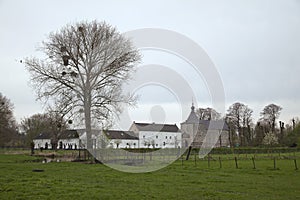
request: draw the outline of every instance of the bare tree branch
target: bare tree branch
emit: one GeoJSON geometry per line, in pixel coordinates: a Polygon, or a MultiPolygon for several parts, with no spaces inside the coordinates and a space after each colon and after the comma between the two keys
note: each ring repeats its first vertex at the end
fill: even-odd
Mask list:
{"type": "Polygon", "coordinates": [[[131,95],[122,94],[121,86],[130,78],[130,74],[135,70],[135,66],[140,62],[140,55],[128,39],[121,34],[113,27],[104,22],[92,21],[94,22],[81,22],[74,24],[67,25],[58,31],[50,33],[47,40],[43,41],[40,50],[45,54],[45,58],[40,59],[36,58],[29,58],[25,59],[26,67],[31,76],[31,82],[37,93],[39,99],[44,100],[48,103],[51,102],[59,109],[79,116],[84,114],[85,124],[88,133],[91,129],[91,122],[95,119],[104,120],[109,119],[113,113],[117,114],[121,112],[121,108],[120,104],[123,103],[130,105],[135,103],[135,98],[131,95]],[[84,112],[81,112],[83,108],[84,112]]]}

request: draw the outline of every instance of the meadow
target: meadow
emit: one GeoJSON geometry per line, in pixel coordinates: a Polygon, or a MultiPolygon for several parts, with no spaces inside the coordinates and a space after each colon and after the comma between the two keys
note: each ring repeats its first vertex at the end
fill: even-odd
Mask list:
{"type": "Polygon", "coordinates": [[[2,151],[0,154],[0,199],[300,199],[300,171],[295,169],[295,159],[284,159],[294,157],[299,162],[299,152],[295,154],[268,155],[264,154],[256,156],[254,169],[252,156],[244,154],[238,155],[213,155],[208,159],[200,159],[192,155],[190,160],[179,159],[167,167],[154,172],[136,174],[132,173],[119,172],[102,164],[91,164],[88,162],[58,162],[42,163],[42,158],[39,156],[30,156],[28,152],[9,153],[2,151]],[[235,157],[238,159],[238,168],[236,168],[235,157]],[[274,157],[276,156],[276,166],[274,166],[274,157]]]}

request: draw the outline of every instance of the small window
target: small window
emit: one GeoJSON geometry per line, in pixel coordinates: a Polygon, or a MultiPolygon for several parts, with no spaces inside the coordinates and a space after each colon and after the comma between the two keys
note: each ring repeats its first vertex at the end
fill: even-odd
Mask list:
{"type": "Polygon", "coordinates": [[[167,145],[165,144],[167,143],[163,142],[163,146],[167,145]]]}
{"type": "Polygon", "coordinates": [[[156,139],[158,139],[158,135],[156,135],[156,139]]]}
{"type": "Polygon", "coordinates": [[[168,138],[166,135],[166,140],[168,138]]]}
{"type": "Polygon", "coordinates": [[[156,148],[158,145],[159,144],[156,144],[156,148]]]}
{"type": "Polygon", "coordinates": [[[168,138],[171,139],[171,136],[168,138]]]}
{"type": "Polygon", "coordinates": [[[145,138],[145,135],[143,135],[143,138],[145,138]]]}

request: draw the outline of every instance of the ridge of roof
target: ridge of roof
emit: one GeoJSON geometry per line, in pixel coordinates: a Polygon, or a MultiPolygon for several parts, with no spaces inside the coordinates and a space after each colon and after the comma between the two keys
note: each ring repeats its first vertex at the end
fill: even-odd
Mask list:
{"type": "Polygon", "coordinates": [[[49,132],[44,132],[40,133],[35,137],[32,139],[52,139],[53,137],[53,135],[49,132]]]}
{"type": "Polygon", "coordinates": [[[110,139],[123,139],[134,140],[139,138],[135,136],[134,137],[134,132],[130,131],[114,130],[107,130],[103,131],[103,132],[109,140],[110,139]]]}
{"type": "Polygon", "coordinates": [[[77,130],[73,130],[75,129],[71,130],[66,130],[61,133],[58,138],[61,139],[68,139],[75,138],[79,138],[79,134],[78,134],[77,130]]]}
{"type": "Polygon", "coordinates": [[[179,129],[176,124],[165,124],[149,123],[139,123],[133,122],[136,126],[138,130],[143,131],[148,131],[165,132],[179,132],[179,129]]]}

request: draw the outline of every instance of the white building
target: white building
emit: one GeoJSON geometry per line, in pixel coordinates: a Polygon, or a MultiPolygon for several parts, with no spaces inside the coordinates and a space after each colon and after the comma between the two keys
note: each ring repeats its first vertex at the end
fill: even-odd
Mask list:
{"type": "Polygon", "coordinates": [[[103,136],[106,137],[106,147],[117,148],[138,148],[139,138],[134,135],[134,132],[130,131],[111,130],[107,130],[103,131],[103,136]]]}
{"type": "Polygon", "coordinates": [[[51,140],[52,142],[52,134],[50,133],[41,133],[33,139],[34,147],[36,149],[52,149],[51,140]]]}
{"type": "Polygon", "coordinates": [[[79,147],[83,145],[80,145],[80,139],[77,130],[66,130],[59,134],[58,135],[56,141],[54,135],[55,134],[48,132],[44,133],[40,133],[38,136],[33,139],[34,147],[36,149],[52,149],[54,145],[55,142],[56,144],[57,149],[76,149],[81,148],[79,147]]]}
{"type": "Polygon", "coordinates": [[[138,148],[177,148],[182,146],[182,135],[179,129],[176,124],[167,124],[145,123],[139,123],[133,122],[129,130],[133,132],[139,139],[139,143],[138,148]]]}
{"type": "Polygon", "coordinates": [[[58,144],[58,149],[78,149],[80,146],[79,134],[78,133],[76,130],[65,130],[59,135],[58,144]]]}
{"type": "MultiPolygon", "coordinates": [[[[144,123],[137,123],[133,122],[131,126],[129,131],[115,130],[92,130],[91,141],[92,147],[93,149],[106,148],[177,148],[182,147],[182,135],[179,129],[176,124],[166,124],[144,123]]],[[[87,140],[86,133],[85,129],[80,129],[78,130],[66,130],[60,134],[59,134],[57,142],[57,149],[86,149],[87,140]]],[[[45,149],[52,149],[53,138],[53,134],[41,134],[33,140],[36,149],[42,148],[45,149]]]]}

